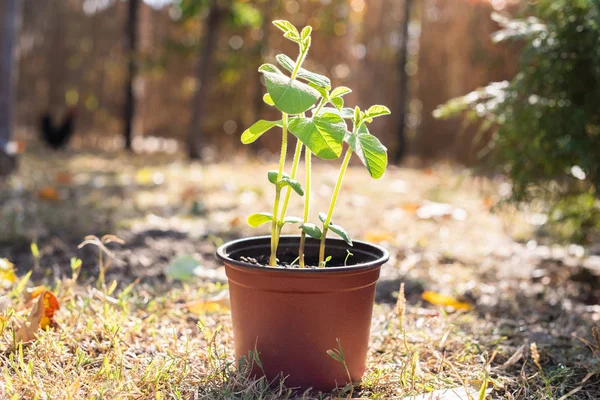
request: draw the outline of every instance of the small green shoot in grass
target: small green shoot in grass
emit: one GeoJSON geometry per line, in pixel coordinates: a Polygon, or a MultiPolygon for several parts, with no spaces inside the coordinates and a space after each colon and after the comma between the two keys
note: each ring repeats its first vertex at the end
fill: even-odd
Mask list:
{"type": "Polygon", "coordinates": [[[339,338],[336,339],[338,345],[338,349],[331,349],[327,350],[327,353],[330,357],[339,362],[342,363],[346,371],[348,379],[348,383],[350,391],[348,397],[349,399],[352,398],[353,388],[353,384],[352,379],[345,357],[341,344],[341,342],[339,338]]]}

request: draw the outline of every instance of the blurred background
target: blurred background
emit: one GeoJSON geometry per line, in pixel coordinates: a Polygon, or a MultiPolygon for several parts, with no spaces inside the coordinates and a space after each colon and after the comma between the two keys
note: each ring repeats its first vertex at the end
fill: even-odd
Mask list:
{"type": "MultiPolygon", "coordinates": [[[[243,131],[258,119],[276,119],[275,110],[261,101],[266,89],[257,70],[262,63],[273,63],[278,53],[296,54],[296,45],[284,38],[271,21],[285,18],[298,27],[313,26],[312,46],[304,67],[331,78],[333,87],[344,85],[354,89],[345,102],[365,108],[373,104],[388,105],[393,115],[375,120],[371,130],[388,147],[391,165],[420,169],[423,175],[449,165],[451,177],[473,176],[495,188],[486,208],[510,204],[535,215],[532,231],[563,240],[595,244],[600,225],[600,113],[597,106],[600,98],[600,4],[592,0],[222,0],[7,0],[0,4],[0,177],[19,166],[18,173],[0,183],[0,222],[8,224],[1,234],[38,237],[37,231],[62,232],[61,223],[54,229],[42,217],[50,216],[64,222],[54,208],[45,213],[27,203],[52,202],[54,207],[64,204],[78,221],[88,212],[93,220],[106,212],[107,231],[134,215],[147,215],[150,211],[135,202],[149,186],[165,184],[165,168],[180,168],[180,176],[196,178],[186,168],[203,168],[219,163],[243,172],[254,162],[270,164],[279,153],[279,135],[266,135],[248,147],[238,140],[243,131]],[[109,193],[93,193],[109,187],[109,193]]],[[[177,207],[191,197],[195,213],[202,211],[207,197],[198,193],[204,181],[185,183],[174,180],[175,189],[162,185],[171,197],[170,210],[158,207],[151,212],[163,216],[177,215],[177,207]]],[[[105,224],[75,223],[82,232],[105,224]]],[[[383,181],[389,188],[396,177],[392,171],[383,181]]],[[[209,191],[231,190],[226,186],[205,189],[209,191]]]]}
{"type": "MultiPolygon", "coordinates": [[[[48,113],[58,122],[70,107],[75,107],[76,132],[72,141],[73,148],[100,147],[121,148],[130,134],[133,147],[140,150],[145,143],[137,138],[149,136],[176,140],[182,149],[195,142],[197,148],[188,150],[192,155],[213,154],[216,149],[229,153],[249,150],[239,144],[239,135],[257,119],[267,117],[268,107],[262,103],[263,86],[256,68],[264,62],[273,62],[276,53],[285,52],[294,57],[296,46],[283,38],[270,22],[276,18],[288,19],[297,26],[312,25],[316,31],[306,68],[332,77],[333,86],[346,85],[354,89],[348,101],[363,107],[376,103],[388,105],[394,116],[375,122],[375,131],[397,162],[404,154],[427,160],[447,159],[470,164],[478,161],[472,146],[474,131],[460,130],[460,120],[437,121],[431,113],[439,104],[489,82],[511,78],[515,73],[519,47],[509,44],[493,44],[489,36],[499,27],[489,16],[494,11],[517,13],[526,4],[517,0],[458,0],[450,2],[439,0],[138,0],[22,0],[22,28],[16,43],[19,60],[19,78],[16,99],[16,138],[29,142],[38,136],[41,115],[48,113]]],[[[277,151],[278,145],[275,136],[269,136],[252,148],[277,151]]],[[[9,2],[0,4],[0,14],[6,15],[9,2]]]]}

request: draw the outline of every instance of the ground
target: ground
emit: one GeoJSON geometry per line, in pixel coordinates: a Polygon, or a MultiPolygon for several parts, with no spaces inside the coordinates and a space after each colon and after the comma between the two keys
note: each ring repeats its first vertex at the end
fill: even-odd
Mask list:
{"type": "MultiPolygon", "coordinates": [[[[20,280],[0,290],[10,304],[0,319],[2,334],[0,342],[0,398],[111,398],[161,399],[166,398],[323,398],[349,395],[346,387],[333,394],[295,393],[279,388],[275,391],[237,371],[232,363],[232,336],[222,268],[213,256],[217,245],[231,239],[267,232],[245,226],[246,215],[269,210],[272,195],[266,174],[274,162],[233,156],[230,163],[189,164],[178,156],[59,152],[52,154],[34,148],[21,158],[19,172],[0,187],[0,257],[13,262],[20,280]],[[37,331],[34,340],[21,347],[13,344],[16,327],[32,312],[31,290],[41,284],[54,293],[60,305],[50,329],[37,331]],[[171,263],[181,256],[192,256],[202,265],[199,276],[178,280],[171,263]],[[87,235],[100,236],[111,233],[125,241],[106,245],[112,254],[99,259],[98,247],[92,244],[77,248],[87,235]],[[70,259],[83,259],[75,281],[70,259]],[[39,248],[39,258],[32,255],[31,242],[39,248]]],[[[518,211],[509,206],[496,209],[492,206],[510,190],[503,178],[479,178],[468,171],[442,164],[423,169],[391,168],[381,180],[373,181],[359,164],[350,167],[334,217],[355,237],[385,245],[392,255],[378,283],[367,374],[352,396],[366,398],[408,398],[444,389],[471,393],[472,398],[557,399],[600,399],[600,335],[592,331],[600,316],[600,250],[596,247],[559,244],[535,234],[543,216],[531,210],[518,211]],[[423,299],[424,290],[449,295],[469,305],[431,304],[423,299]],[[404,282],[404,296],[398,295],[404,282]]],[[[314,182],[315,212],[325,210],[337,172],[335,164],[316,164],[314,182]]],[[[295,198],[289,209],[301,215],[300,202],[295,198]]]]}

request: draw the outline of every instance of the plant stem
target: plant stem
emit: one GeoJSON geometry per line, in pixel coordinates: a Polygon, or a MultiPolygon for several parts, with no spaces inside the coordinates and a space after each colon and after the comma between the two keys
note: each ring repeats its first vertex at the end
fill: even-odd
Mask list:
{"type": "MultiPolygon", "coordinates": [[[[278,218],[279,204],[281,192],[281,188],[276,184],[276,193],[273,210],[273,215],[271,231],[271,251],[269,263],[270,266],[276,266],[277,260],[276,255],[278,244],[277,230],[278,226],[278,218]]],[[[282,179],[287,151],[287,135],[288,115],[284,112],[282,115],[282,142],[279,165],[277,183],[282,179]]]]}
{"type": "MultiPolygon", "coordinates": [[[[284,220],[292,190],[288,185],[287,190],[278,220],[280,223],[278,226],[277,237],[278,235],[277,242],[279,239],[280,234],[283,226],[282,222],[284,220]]],[[[290,176],[291,179],[295,179],[300,158],[302,151],[303,143],[298,139],[294,155],[291,173],[290,176]]]]}
{"type": "Polygon", "coordinates": [[[324,98],[322,98],[319,104],[315,110],[312,115],[315,116],[318,114],[318,113],[322,108],[325,104],[326,103],[326,99],[324,98]]]}
{"type": "Polygon", "coordinates": [[[352,154],[352,148],[348,146],[343,162],[341,166],[336,184],[331,201],[329,207],[326,219],[324,223],[323,229],[323,233],[321,238],[319,256],[319,267],[321,266],[325,258],[325,242],[329,224],[330,224],[333,212],[341,187],[342,182],[352,154]]]}
{"type": "MultiPolygon", "coordinates": [[[[310,210],[310,202],[311,180],[311,151],[307,148],[305,152],[305,197],[304,208],[303,223],[307,223],[308,221],[310,210]]],[[[305,268],[304,257],[304,250],[306,234],[303,230],[301,234],[299,253],[299,264],[300,268],[305,268]]]]}
{"type": "Polygon", "coordinates": [[[292,82],[295,79],[300,68],[305,59],[308,52],[308,47],[304,48],[303,50],[302,47],[300,53],[296,62],[296,65],[292,73],[291,78],[292,82]]]}

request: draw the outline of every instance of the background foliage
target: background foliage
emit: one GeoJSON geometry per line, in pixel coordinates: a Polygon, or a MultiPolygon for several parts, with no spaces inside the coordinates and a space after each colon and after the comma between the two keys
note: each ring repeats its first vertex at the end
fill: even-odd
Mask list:
{"type": "Polygon", "coordinates": [[[513,181],[513,199],[524,201],[537,197],[550,199],[552,209],[549,216],[553,222],[565,222],[559,230],[583,240],[591,228],[600,226],[598,192],[600,186],[600,111],[598,107],[600,96],[600,4],[594,0],[561,1],[540,1],[529,9],[531,17],[515,20],[498,15],[494,16],[503,28],[494,35],[495,41],[520,40],[524,45],[519,64],[519,71],[510,82],[494,82],[465,96],[453,99],[436,111],[436,116],[447,117],[466,110],[467,118],[480,120],[482,130],[492,129],[494,133],[488,147],[494,163],[509,173],[513,181]]]}

